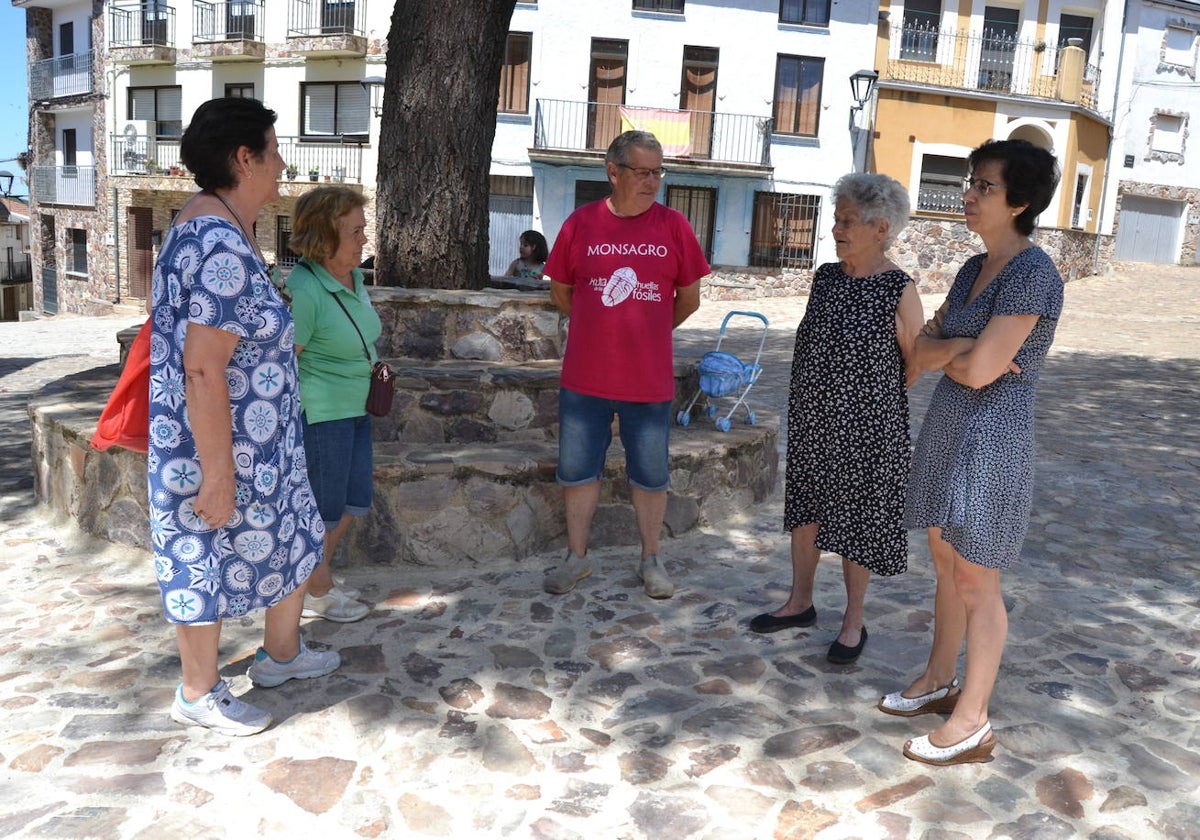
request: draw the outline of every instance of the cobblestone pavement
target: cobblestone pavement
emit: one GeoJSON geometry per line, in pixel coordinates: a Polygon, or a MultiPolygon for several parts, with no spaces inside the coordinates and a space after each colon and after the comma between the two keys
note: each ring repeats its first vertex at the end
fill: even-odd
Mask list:
{"type": "MultiPolygon", "coordinates": [[[[819,577],[816,627],[764,637],[747,632],[747,618],[782,601],[789,581],[779,496],[724,525],[667,542],[662,553],[680,588],[670,601],[651,602],[641,594],[629,550],[596,550],[596,572],[565,597],[543,595],[539,579],[558,551],[514,563],[502,558],[472,577],[414,568],[354,567],[347,574],[375,608],[361,624],[304,623],[309,644],[340,649],[344,666],[332,677],[265,690],[250,688],[245,672],[262,629],[259,617],[225,623],[221,670],[239,693],[271,710],[278,722],[259,737],[232,739],[174,725],[166,715],[179,671],[173,634],[160,617],[150,564],[142,553],[85,541],[29,504],[19,408],[38,383],[116,357],[112,335],[137,317],[0,324],[0,410],[6,434],[0,464],[3,519],[0,553],[0,835],[44,838],[277,837],[750,838],[1200,837],[1200,517],[1200,270],[1143,266],[1119,275],[1073,282],[1038,404],[1039,461],[1035,515],[1022,563],[1004,579],[1011,631],[991,714],[1000,744],[989,764],[934,769],[901,758],[902,741],[932,728],[935,720],[884,717],[873,708],[879,694],[902,687],[921,665],[929,641],[933,577],[923,540],[914,534],[909,574],[874,584],[867,600],[871,639],[858,665],[839,669],[823,660],[844,606],[838,563],[828,557],[819,577]]],[[[750,399],[764,410],[783,406],[792,338],[802,299],[706,305],[679,334],[683,354],[711,349],[724,310],[748,308],[771,318],[763,380],[750,399]]],[[[913,395],[914,419],[922,416],[932,382],[923,382],[913,395]]],[[[753,332],[731,324],[728,342],[753,332]]]]}

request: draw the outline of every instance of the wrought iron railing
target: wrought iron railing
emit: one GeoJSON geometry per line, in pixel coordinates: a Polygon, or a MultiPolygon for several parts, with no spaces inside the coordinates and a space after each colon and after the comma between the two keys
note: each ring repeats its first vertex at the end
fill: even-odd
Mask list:
{"type": "MultiPolygon", "coordinates": [[[[344,140],[341,136],[332,137],[327,141],[313,141],[293,136],[282,136],[278,138],[280,154],[288,165],[296,170],[295,180],[324,180],[362,183],[363,150],[361,143],[344,140]]],[[[113,174],[138,175],[189,174],[180,159],[180,140],[164,140],[144,135],[111,134],[110,170],[113,174]]],[[[290,178],[286,172],[280,175],[281,180],[290,178]]]]}
{"type": "Polygon", "coordinates": [[[534,127],[534,148],[574,151],[603,151],[622,130],[622,109],[637,123],[645,116],[647,126],[663,119],[679,128],[678,137],[668,137],[666,132],[654,131],[663,144],[665,158],[771,166],[770,145],[772,122],[770,117],[702,111],[651,108],[582,101],[539,99],[536,103],[534,127]]]}
{"type": "Polygon", "coordinates": [[[324,35],[349,35],[366,36],[366,0],[347,0],[343,3],[336,0],[290,0],[287,23],[287,37],[304,37],[324,35]]]}
{"type": "Polygon", "coordinates": [[[32,100],[43,100],[90,93],[94,91],[94,82],[93,51],[88,51],[36,61],[30,67],[30,94],[32,100]]]}
{"type": "Polygon", "coordinates": [[[206,43],[232,41],[245,41],[264,42],[264,0],[222,0],[218,2],[206,2],[202,0],[193,0],[193,11],[192,38],[194,43],[206,43]]]}
{"type": "Polygon", "coordinates": [[[964,207],[962,186],[922,184],[918,191],[917,211],[925,211],[962,214],[964,207]]]}
{"type": "Polygon", "coordinates": [[[110,46],[115,47],[158,46],[165,47],[173,46],[175,42],[175,9],[163,3],[149,0],[149,2],[111,6],[111,27],[108,37],[110,46]]]}
{"type": "Polygon", "coordinates": [[[0,283],[10,284],[31,282],[32,278],[31,261],[30,256],[27,254],[14,259],[0,260],[0,283]]]}
{"type": "MultiPolygon", "coordinates": [[[[1047,42],[1022,40],[1005,31],[988,29],[967,33],[914,23],[892,28],[887,66],[881,78],[951,88],[986,91],[1056,100],[1060,98],[1059,61],[1063,47],[1047,42]]],[[[1096,111],[1100,79],[1100,68],[1089,64],[1084,67],[1079,104],[1096,111]]]]}
{"type": "Polygon", "coordinates": [[[684,13],[684,0],[633,0],[632,7],[634,11],[648,11],[657,12],[680,13],[684,13]]]}
{"type": "Polygon", "coordinates": [[[32,167],[32,177],[30,183],[32,199],[39,203],[91,207],[95,207],[96,197],[96,167],[74,165],[60,166],[39,165],[32,167]]]}

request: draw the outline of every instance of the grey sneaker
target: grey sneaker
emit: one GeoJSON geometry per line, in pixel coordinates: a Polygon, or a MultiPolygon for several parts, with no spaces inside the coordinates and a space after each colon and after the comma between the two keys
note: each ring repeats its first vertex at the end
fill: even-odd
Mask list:
{"type": "Polygon", "coordinates": [[[182,698],[182,685],[177,689],[171,711],[171,719],[182,724],[206,727],[222,735],[241,736],[255,734],[267,728],[272,723],[272,716],[267,711],[232,696],[227,681],[221,680],[209,692],[190,704],[182,698]]]}
{"type": "Polygon", "coordinates": [[[674,586],[656,554],[651,554],[641,560],[638,572],[639,578],[643,581],[645,594],[649,597],[656,599],[663,599],[672,597],[674,593],[674,586]]]}
{"type": "Polygon", "coordinates": [[[309,679],[326,675],[337,669],[341,665],[340,655],[335,651],[320,652],[309,650],[301,639],[299,653],[288,662],[277,662],[261,647],[257,650],[254,663],[248,668],[247,675],[255,685],[266,687],[275,687],[291,679],[309,679]]]}
{"type": "Polygon", "coordinates": [[[369,605],[356,600],[347,593],[335,586],[322,596],[305,595],[302,618],[320,618],[341,623],[357,622],[367,616],[370,611],[369,605]]]}
{"type": "Polygon", "coordinates": [[[545,576],[543,584],[544,591],[551,594],[563,594],[572,590],[578,581],[590,575],[593,571],[586,557],[581,558],[568,551],[563,563],[549,571],[545,576]]]}

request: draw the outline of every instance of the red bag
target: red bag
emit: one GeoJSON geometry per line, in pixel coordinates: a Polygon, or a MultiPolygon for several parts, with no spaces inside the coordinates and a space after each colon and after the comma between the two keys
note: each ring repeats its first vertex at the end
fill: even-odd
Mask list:
{"type": "Polygon", "coordinates": [[[145,453],[148,449],[151,320],[146,320],[130,348],[123,371],[101,415],[90,444],[93,448],[103,451],[114,445],[134,451],[145,453]]]}

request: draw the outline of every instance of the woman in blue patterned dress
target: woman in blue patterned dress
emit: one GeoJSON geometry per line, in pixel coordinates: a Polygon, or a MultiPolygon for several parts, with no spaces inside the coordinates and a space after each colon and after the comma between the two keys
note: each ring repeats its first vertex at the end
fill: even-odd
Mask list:
{"type": "Polygon", "coordinates": [[[290,679],[323,676],[340,666],[338,653],[308,650],[298,632],[307,577],[321,559],[324,528],[307,479],[302,437],[292,319],[253,237],[251,224],[263,207],[278,199],[278,178],[284,167],[273,127],[276,115],[255,99],[213,99],[198,108],[180,143],[181,159],[202,189],[180,211],[162,246],[153,276],[152,305],[150,435],[148,470],[153,553],[165,616],[176,627],[183,674],[170,714],[174,720],[231,735],[250,735],[270,725],[270,713],[236,698],[218,671],[218,647],[222,619],[266,609],[264,639],[247,674],[255,684],[270,687],[290,679]]]}
{"type": "Polygon", "coordinates": [[[883,697],[878,706],[883,712],[906,716],[949,711],[950,717],[935,731],[907,742],[903,753],[912,760],[941,765],[988,760],[996,742],[989,723],[988,708],[1008,630],[999,574],[1018,560],[1032,505],[1034,398],[1038,376],[1052,342],[1063,299],[1062,280],[1049,257],[1029,241],[1037,216],[1049,205],[1059,178],[1054,154],[1021,139],[984,143],[970,154],[964,197],[966,225],[984,241],[986,252],[966,260],[943,304],[917,340],[915,357],[922,371],[943,371],[925,416],[912,459],[905,514],[908,528],[926,528],[937,579],[933,643],[925,671],[904,690],[883,697]],[[965,637],[966,669],[961,689],[954,672],[965,637]]]}

